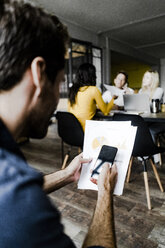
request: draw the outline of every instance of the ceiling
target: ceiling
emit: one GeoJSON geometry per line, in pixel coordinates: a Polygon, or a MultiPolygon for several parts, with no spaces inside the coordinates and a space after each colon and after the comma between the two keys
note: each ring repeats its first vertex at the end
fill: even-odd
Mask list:
{"type": "Polygon", "coordinates": [[[100,34],[105,35],[114,40],[122,42],[124,44],[134,48],[158,59],[165,58],[165,0],[35,0],[49,11],[55,13],[58,17],[68,22],[84,28],[96,34],[100,34]]]}

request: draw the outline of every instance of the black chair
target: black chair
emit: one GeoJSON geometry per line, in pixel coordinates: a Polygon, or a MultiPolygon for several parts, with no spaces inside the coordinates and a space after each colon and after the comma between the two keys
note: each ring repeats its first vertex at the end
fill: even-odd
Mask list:
{"type": "MultiPolygon", "coordinates": [[[[165,131],[165,125],[164,123],[148,122],[147,122],[151,135],[155,143],[156,143],[159,147],[162,139],[163,137],[164,139],[165,131]]],[[[159,162],[160,166],[162,165],[162,161],[161,154],[159,154],[159,162]]]]}
{"type": "Polygon", "coordinates": [[[77,118],[71,113],[67,112],[58,111],[55,115],[55,116],[57,120],[57,125],[58,135],[60,136],[61,140],[61,145],[62,159],[63,163],[62,165],[62,169],[64,169],[68,160],[72,145],[73,146],[75,146],[81,149],[83,148],[84,133],[81,125],[77,118]],[[64,143],[68,144],[70,146],[64,159],[64,143]]]}
{"type": "Polygon", "coordinates": [[[151,203],[149,191],[148,178],[147,169],[147,165],[146,161],[149,160],[151,164],[156,178],[161,191],[164,192],[156,167],[153,161],[152,156],[158,153],[162,153],[165,152],[165,148],[159,147],[154,144],[151,134],[147,125],[142,117],[138,115],[124,114],[114,114],[113,119],[115,121],[131,121],[132,125],[138,127],[137,130],[135,141],[132,153],[132,157],[131,157],[128,169],[126,182],[129,182],[132,164],[133,160],[133,157],[141,157],[144,171],[144,180],[147,199],[148,209],[151,209],[151,203]]]}

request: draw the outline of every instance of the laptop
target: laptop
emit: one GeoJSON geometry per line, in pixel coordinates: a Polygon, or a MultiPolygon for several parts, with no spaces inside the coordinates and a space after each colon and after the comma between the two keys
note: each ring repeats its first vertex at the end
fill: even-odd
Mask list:
{"type": "Polygon", "coordinates": [[[134,112],[138,114],[146,113],[150,113],[150,100],[148,95],[146,94],[135,94],[129,95],[131,94],[125,94],[124,96],[123,94],[124,106],[124,110],[127,112],[134,112]]]}

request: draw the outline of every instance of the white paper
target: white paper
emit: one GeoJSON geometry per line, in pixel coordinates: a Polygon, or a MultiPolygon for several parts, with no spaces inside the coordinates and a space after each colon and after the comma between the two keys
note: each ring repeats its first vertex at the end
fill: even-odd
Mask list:
{"type": "Polygon", "coordinates": [[[122,89],[120,89],[114,86],[104,84],[104,87],[111,92],[111,95],[123,95],[124,94],[124,90],[122,89]]]}
{"type": "MultiPolygon", "coordinates": [[[[113,95],[118,96],[118,98],[114,100],[114,103],[119,106],[124,106],[123,95],[125,92],[125,90],[117,88],[117,87],[104,84],[105,88],[109,91],[108,92],[110,92],[111,98],[113,95]]],[[[103,95],[103,99],[107,100],[106,99],[108,94],[107,93],[107,91],[105,91],[103,95]]],[[[110,101],[109,99],[108,103],[110,101]]],[[[110,99],[110,96],[109,97],[110,99]]]]}
{"type": "Polygon", "coordinates": [[[118,172],[118,176],[116,185],[114,190],[114,194],[119,195],[123,194],[123,189],[128,166],[132,151],[134,143],[136,132],[136,127],[131,126],[131,121],[101,121],[87,120],[86,123],[84,142],[83,153],[83,158],[93,158],[92,162],[87,164],[83,164],[82,170],[78,184],[78,189],[89,189],[98,190],[97,186],[90,181],[91,173],[97,158],[102,145],[108,145],[113,146],[119,148],[115,159],[115,163],[117,167],[118,172]]]}

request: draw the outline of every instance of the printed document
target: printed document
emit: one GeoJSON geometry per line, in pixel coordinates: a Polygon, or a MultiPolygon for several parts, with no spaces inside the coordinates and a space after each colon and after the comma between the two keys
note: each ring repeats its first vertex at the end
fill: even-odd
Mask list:
{"type": "Polygon", "coordinates": [[[98,190],[97,185],[93,184],[90,180],[92,171],[93,168],[99,153],[102,145],[107,145],[119,148],[117,154],[115,158],[115,163],[117,167],[118,174],[117,178],[117,182],[114,190],[114,194],[118,195],[122,195],[126,175],[133,147],[136,134],[137,127],[131,126],[131,121],[101,121],[87,120],[86,122],[84,142],[83,153],[83,158],[93,158],[92,162],[85,164],[83,164],[78,186],[79,189],[87,189],[98,190]]]}

